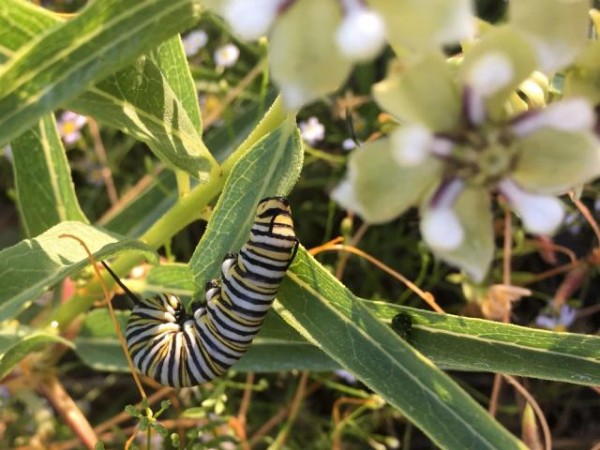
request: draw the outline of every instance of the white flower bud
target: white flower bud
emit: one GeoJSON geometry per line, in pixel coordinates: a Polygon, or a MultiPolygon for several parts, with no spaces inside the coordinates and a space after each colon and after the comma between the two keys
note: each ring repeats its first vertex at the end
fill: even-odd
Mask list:
{"type": "Polygon", "coordinates": [[[563,205],[556,197],[526,192],[510,179],[505,179],[497,185],[500,191],[510,203],[512,208],[520,216],[526,230],[534,234],[549,235],[553,234],[563,221],[565,213],[563,205]]]}
{"type": "Polygon", "coordinates": [[[421,232],[425,241],[432,249],[442,251],[449,251],[457,249],[462,243],[464,239],[464,230],[456,214],[451,208],[445,207],[433,207],[427,210],[421,220],[421,232]]]}
{"type": "Polygon", "coordinates": [[[240,55],[240,51],[238,47],[231,43],[222,46],[215,50],[214,56],[215,64],[220,67],[230,67],[234,65],[237,61],[240,55]]]}
{"type": "Polygon", "coordinates": [[[574,97],[565,99],[554,103],[545,108],[523,116],[520,120],[515,121],[510,129],[518,136],[523,136],[545,127],[568,132],[577,132],[591,130],[595,124],[595,114],[590,104],[586,99],[574,97]]]}
{"type": "Polygon", "coordinates": [[[345,56],[354,61],[366,61],[376,56],[382,49],[385,44],[386,33],[385,24],[382,17],[378,13],[361,7],[352,10],[345,16],[336,33],[336,42],[339,49],[345,56]]]}
{"type": "Polygon", "coordinates": [[[428,156],[434,140],[433,134],[425,127],[421,125],[408,125],[399,128],[391,134],[391,141],[392,155],[395,161],[401,166],[415,166],[421,164],[428,156]]]}
{"type": "Polygon", "coordinates": [[[277,15],[281,0],[230,0],[223,9],[223,15],[235,33],[243,39],[248,40],[255,40],[267,34],[277,15]]]}

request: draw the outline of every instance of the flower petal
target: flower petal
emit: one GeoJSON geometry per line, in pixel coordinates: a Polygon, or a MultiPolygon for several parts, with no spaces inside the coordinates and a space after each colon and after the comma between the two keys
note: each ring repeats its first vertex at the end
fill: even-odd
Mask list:
{"type": "MultiPolygon", "coordinates": [[[[488,271],[493,258],[494,248],[492,221],[493,217],[491,212],[489,195],[483,190],[471,188],[466,188],[460,195],[452,208],[462,227],[464,234],[461,244],[455,248],[445,249],[440,247],[432,248],[433,253],[442,260],[465,271],[474,281],[481,282],[488,271]]],[[[428,213],[426,205],[422,210],[422,217],[426,218],[428,213]]],[[[424,225],[422,220],[421,229],[424,236],[424,225]]]]}
{"type": "Polygon", "coordinates": [[[354,61],[366,61],[376,56],[383,48],[386,42],[386,32],[384,20],[377,12],[360,7],[355,11],[350,12],[343,20],[336,33],[336,42],[340,51],[350,59],[354,61]]]}
{"type": "Polygon", "coordinates": [[[552,235],[560,225],[564,219],[565,214],[562,202],[555,197],[548,195],[533,194],[524,190],[510,179],[506,179],[499,183],[498,187],[500,191],[508,200],[512,208],[520,217],[526,230],[532,233],[542,235],[552,235]]]}
{"type": "Polygon", "coordinates": [[[285,104],[290,109],[295,109],[337,88],[347,78],[353,64],[341,55],[331,35],[331,30],[336,29],[340,21],[340,9],[336,2],[316,0],[303,0],[293,3],[275,23],[271,36],[269,61],[273,78],[282,91],[285,104]]]}
{"type": "Polygon", "coordinates": [[[572,66],[566,70],[563,92],[565,96],[582,96],[587,98],[592,104],[596,104],[600,103],[600,66],[597,61],[600,61],[600,41],[590,41],[587,47],[572,66]]]}
{"type": "Polygon", "coordinates": [[[398,74],[391,72],[386,79],[373,86],[373,94],[379,105],[397,118],[403,120],[422,123],[435,131],[447,131],[453,129],[458,123],[460,118],[461,104],[460,96],[447,63],[441,54],[436,52],[427,54],[411,63],[407,68],[398,74]]]}
{"type": "Polygon", "coordinates": [[[475,45],[465,50],[465,58],[461,70],[461,76],[465,85],[471,88],[470,83],[474,84],[475,89],[485,87],[487,78],[493,82],[493,88],[485,92],[476,92],[485,99],[489,115],[494,119],[500,118],[504,113],[504,105],[509,95],[535,70],[535,55],[531,46],[527,40],[514,30],[506,26],[501,26],[486,33],[482,39],[475,45]],[[495,72],[495,61],[502,61],[502,69],[499,74],[495,72]]]}
{"type": "Polygon", "coordinates": [[[572,133],[549,128],[543,128],[519,139],[520,155],[517,165],[511,176],[523,189],[531,192],[543,194],[559,194],[563,193],[579,184],[586,182],[600,175],[600,143],[593,133],[589,132],[572,133]]]}
{"type": "Polygon", "coordinates": [[[519,29],[525,32],[535,48],[541,69],[546,72],[552,72],[571,63],[586,44],[589,18],[588,13],[590,6],[589,0],[519,0],[509,2],[509,11],[510,23],[519,29]]]}
{"type": "Polygon", "coordinates": [[[346,180],[336,187],[332,193],[332,198],[346,209],[356,212],[366,221],[372,223],[381,223],[392,220],[410,207],[419,204],[425,193],[431,189],[440,175],[441,166],[437,160],[428,159],[421,165],[404,168],[395,163],[389,139],[382,139],[366,144],[360,148],[354,150],[350,156],[348,166],[348,176],[346,180]]]}
{"type": "Polygon", "coordinates": [[[445,44],[454,44],[461,40],[473,36],[475,25],[473,8],[471,0],[429,0],[409,1],[387,0],[369,0],[369,4],[374,8],[379,10],[386,21],[388,32],[388,37],[392,45],[418,50],[430,50],[445,44]]]}

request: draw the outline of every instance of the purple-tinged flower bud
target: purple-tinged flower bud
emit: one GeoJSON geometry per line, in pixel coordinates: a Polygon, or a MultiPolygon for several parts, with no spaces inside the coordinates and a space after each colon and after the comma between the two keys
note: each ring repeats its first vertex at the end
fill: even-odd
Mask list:
{"type": "Polygon", "coordinates": [[[470,122],[476,125],[482,123],[485,119],[486,114],[484,100],[508,85],[513,81],[515,74],[514,68],[509,58],[503,54],[498,52],[492,52],[481,57],[476,61],[465,75],[465,84],[467,87],[467,93],[465,100],[467,103],[467,110],[470,122]]]}
{"type": "Polygon", "coordinates": [[[542,128],[552,128],[558,130],[570,132],[579,132],[593,129],[596,120],[594,112],[591,105],[586,99],[582,98],[573,97],[554,103],[543,109],[537,110],[525,114],[516,119],[511,126],[512,132],[518,136],[522,136],[527,135],[542,128]]]}

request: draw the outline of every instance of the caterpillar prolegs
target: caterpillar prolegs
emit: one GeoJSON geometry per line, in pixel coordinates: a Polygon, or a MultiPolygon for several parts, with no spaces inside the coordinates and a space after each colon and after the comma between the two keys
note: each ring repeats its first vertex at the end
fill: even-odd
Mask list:
{"type": "Polygon", "coordinates": [[[119,284],[134,300],[135,304],[129,319],[126,332],[127,345],[135,366],[139,371],[164,385],[178,387],[194,386],[211,380],[224,374],[247,350],[258,332],[271,305],[288,268],[293,260],[298,246],[289,204],[284,197],[268,197],[259,202],[248,241],[243,245],[238,254],[227,254],[222,264],[220,279],[209,282],[206,289],[206,304],[187,314],[180,300],[175,295],[165,294],[141,299],[131,293],[116,277],[107,265],[103,263],[119,284]]]}

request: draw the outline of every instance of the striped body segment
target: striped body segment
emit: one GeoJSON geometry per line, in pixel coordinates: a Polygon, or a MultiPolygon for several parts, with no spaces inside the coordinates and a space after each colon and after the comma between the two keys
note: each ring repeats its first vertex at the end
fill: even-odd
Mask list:
{"type": "Polygon", "coordinates": [[[295,255],[298,244],[289,205],[286,199],[279,197],[271,197],[262,200],[258,206],[249,239],[242,247],[238,254],[228,254],[222,262],[220,279],[209,282],[206,289],[206,304],[187,315],[178,297],[166,293],[146,299],[138,299],[129,319],[126,334],[127,343],[133,362],[138,370],[164,385],[176,387],[194,386],[211,380],[224,374],[246,351],[259,330],[272,304],[282,280],[295,255]]]}

